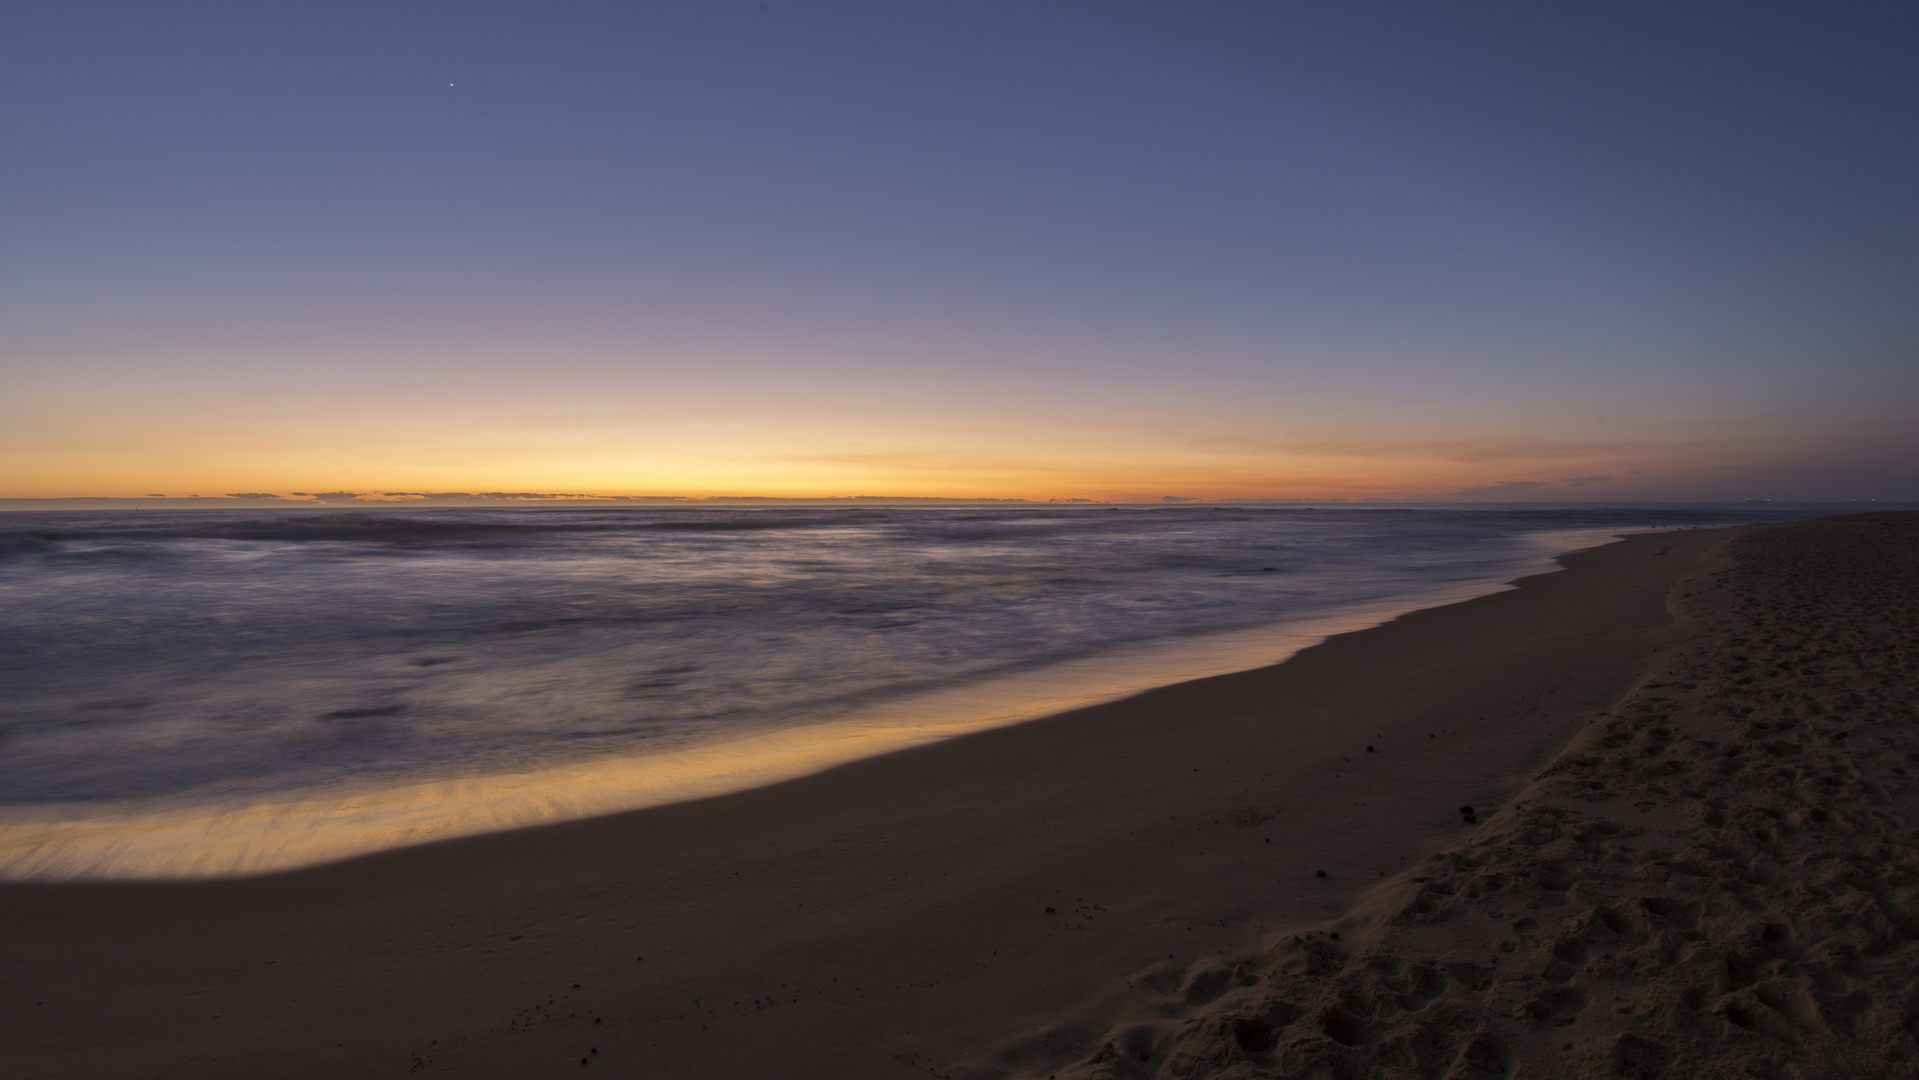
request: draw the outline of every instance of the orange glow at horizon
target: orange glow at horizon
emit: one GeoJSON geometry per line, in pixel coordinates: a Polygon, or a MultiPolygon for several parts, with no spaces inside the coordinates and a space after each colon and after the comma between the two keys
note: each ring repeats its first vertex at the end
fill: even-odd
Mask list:
{"type": "MultiPolygon", "coordinates": [[[[1639,481],[1672,482],[1676,472],[1658,465],[1672,446],[1530,439],[1414,439],[1335,433],[1295,440],[1231,439],[1184,430],[1018,429],[968,430],[962,425],[929,424],[917,434],[893,430],[826,430],[797,424],[780,431],[770,417],[755,424],[645,432],[488,423],[417,424],[381,438],[366,425],[226,425],[202,437],[172,428],[142,433],[128,426],[59,448],[0,443],[1,498],[351,492],[363,494],[508,491],[606,496],[841,498],[856,496],[1153,501],[1170,494],[1189,498],[1422,499],[1517,483],[1516,493],[1553,490],[1568,498],[1604,498],[1639,481]]],[[[1736,465],[1745,447],[1695,448],[1686,456],[1691,465],[1736,465]]]]}
{"type": "Polygon", "coordinates": [[[1163,497],[1309,499],[1550,498],[1568,500],[1794,497],[1777,480],[1856,451],[1896,460],[1871,434],[1898,426],[1857,406],[1802,392],[1789,426],[1765,399],[1703,406],[1685,393],[1649,399],[1644,387],[1592,382],[1526,390],[1439,374],[1379,375],[1358,387],[1320,378],[1312,365],[1206,374],[1161,364],[1148,354],[1119,356],[1134,378],[1091,378],[1071,361],[1039,355],[1024,367],[988,352],[921,355],[909,371],[885,366],[904,344],[865,355],[741,345],[658,355],[590,349],[537,366],[526,339],[410,352],[392,341],[270,350],[270,366],[230,341],[215,353],[146,353],[123,343],[88,361],[44,366],[15,381],[16,395],[0,402],[0,499],[251,493],[523,492],[621,496],[844,498],[853,496],[1156,501],[1163,497]]]}

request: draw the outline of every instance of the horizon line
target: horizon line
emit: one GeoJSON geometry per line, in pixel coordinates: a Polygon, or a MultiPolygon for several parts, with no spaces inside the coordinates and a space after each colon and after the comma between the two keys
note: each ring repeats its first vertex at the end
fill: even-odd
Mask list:
{"type": "Polygon", "coordinates": [[[1791,499],[1750,498],[1484,498],[1477,491],[1401,497],[1361,496],[1234,496],[1215,498],[1176,496],[1122,498],[871,495],[795,496],[721,495],[689,496],[511,492],[365,493],[332,492],[315,495],[299,492],[295,498],[259,493],[195,495],[0,497],[0,510],[117,509],[156,508],[363,509],[515,507],[652,508],[764,505],[1014,505],[1028,507],[1270,505],[1309,508],[1319,504],[1344,505],[1635,505],[1687,504],[1748,505],[1919,506],[1919,502],[1870,498],[1791,499]]]}

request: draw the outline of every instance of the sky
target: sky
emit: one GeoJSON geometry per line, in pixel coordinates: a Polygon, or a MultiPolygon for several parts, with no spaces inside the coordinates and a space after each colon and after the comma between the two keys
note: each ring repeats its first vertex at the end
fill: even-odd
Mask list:
{"type": "Polygon", "coordinates": [[[0,7],[0,497],[513,491],[610,495],[906,495],[1004,498],[1919,499],[1919,7],[1910,4],[877,2],[155,3],[14,0],[0,7]]]}

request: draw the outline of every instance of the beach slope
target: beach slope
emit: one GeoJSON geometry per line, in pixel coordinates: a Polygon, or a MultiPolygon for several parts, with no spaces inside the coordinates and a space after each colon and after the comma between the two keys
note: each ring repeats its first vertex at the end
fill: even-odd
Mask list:
{"type": "Polygon", "coordinates": [[[1910,1077],[1919,1071],[1919,733],[1914,726],[1919,643],[1919,515],[1880,513],[1757,530],[1739,539],[1713,586],[1674,597],[1689,635],[1499,813],[1321,928],[1273,937],[1256,952],[1222,957],[1211,969],[1169,964],[1141,972],[1091,1045],[1008,1069],[988,1062],[974,1072],[1067,1077],[1910,1077]]]}

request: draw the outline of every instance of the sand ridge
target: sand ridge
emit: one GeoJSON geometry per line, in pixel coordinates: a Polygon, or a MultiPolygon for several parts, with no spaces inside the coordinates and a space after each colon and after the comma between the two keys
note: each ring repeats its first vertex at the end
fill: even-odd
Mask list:
{"type": "Polygon", "coordinates": [[[1514,800],[1462,842],[1434,854],[1322,929],[1286,935],[1262,951],[1207,963],[1150,968],[1134,978],[1132,996],[1086,1053],[1061,1060],[1058,1030],[1044,1030],[965,1070],[973,1075],[1070,1078],[1438,1077],[1907,1077],[1919,1075],[1919,738],[1915,710],[1919,627],[1919,514],[1878,514],[1761,529],[1739,540],[1713,587],[1673,597],[1695,628],[1689,644],[1582,734],[1514,800]]]}

